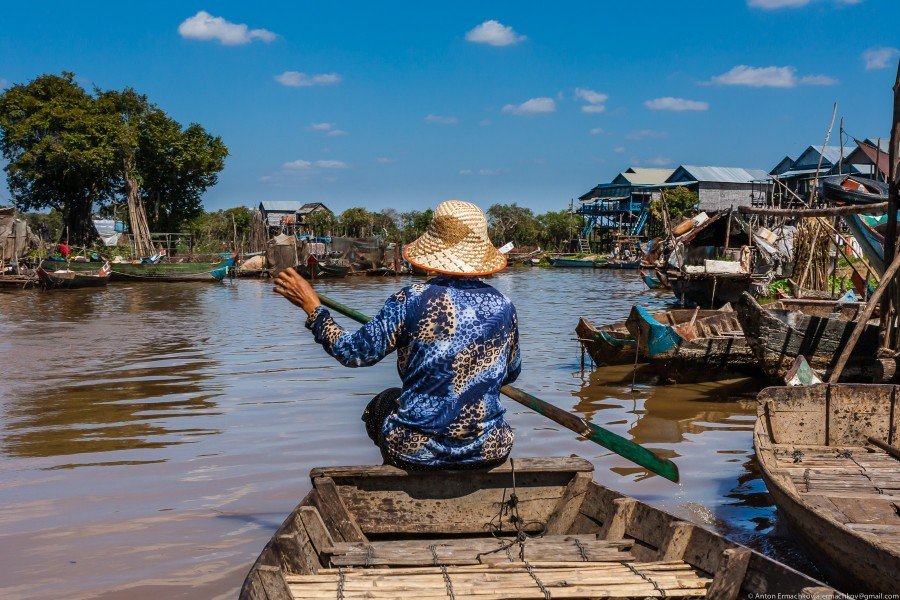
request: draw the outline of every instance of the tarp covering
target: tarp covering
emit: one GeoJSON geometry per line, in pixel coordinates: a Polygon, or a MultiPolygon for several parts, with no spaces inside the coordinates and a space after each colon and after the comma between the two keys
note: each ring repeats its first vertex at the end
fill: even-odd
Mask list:
{"type": "Polygon", "coordinates": [[[117,229],[124,229],[121,227],[117,227],[117,222],[113,219],[104,219],[94,218],[92,220],[95,228],[100,238],[105,246],[109,247],[118,245],[119,240],[123,234],[121,231],[117,231],[117,229]]]}
{"type": "Polygon", "coordinates": [[[14,207],[2,207],[0,211],[0,257],[3,263],[7,264],[24,255],[28,249],[36,246],[38,241],[28,226],[26,221],[19,215],[14,207]]]}

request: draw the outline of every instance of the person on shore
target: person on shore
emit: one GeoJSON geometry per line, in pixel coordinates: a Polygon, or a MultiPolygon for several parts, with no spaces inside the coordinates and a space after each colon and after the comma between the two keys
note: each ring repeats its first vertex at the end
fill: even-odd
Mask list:
{"type": "Polygon", "coordinates": [[[307,313],[306,326],[327,352],[347,367],[371,366],[395,350],[403,388],[390,388],[375,396],[362,414],[368,434],[379,447],[386,463],[410,470],[481,468],[503,463],[510,453],[514,437],[499,399],[500,387],[517,379],[521,368],[516,310],[508,298],[478,278],[505,269],[507,259],[489,241],[485,216],[476,205],[453,199],[439,205],[426,232],[404,248],[403,256],[411,265],[438,274],[426,282],[409,285],[391,296],[371,321],[354,333],[344,331],[321,304],[311,285],[291,268],[276,276],[274,290],[307,313]]]}

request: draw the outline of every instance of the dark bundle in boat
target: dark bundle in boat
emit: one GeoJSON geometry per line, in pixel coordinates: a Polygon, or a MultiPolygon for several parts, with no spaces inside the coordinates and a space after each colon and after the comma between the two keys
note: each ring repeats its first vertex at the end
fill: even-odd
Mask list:
{"type": "MultiPolygon", "coordinates": [[[[856,324],[856,319],[864,307],[863,303],[845,303],[827,300],[784,300],[761,306],[750,294],[744,294],[735,307],[742,329],[765,374],[774,381],[781,383],[798,355],[804,356],[811,367],[824,378],[828,378],[856,324]]],[[[876,352],[879,345],[879,323],[873,320],[866,327],[841,377],[845,381],[873,381],[876,352]]]]}
{"type": "MultiPolygon", "coordinates": [[[[581,317],[576,328],[576,333],[583,348],[598,366],[605,366],[635,363],[635,342],[624,321],[596,327],[587,318],[581,317]]],[[[689,321],[693,318],[710,316],[718,312],[713,310],[702,310],[698,312],[693,309],[676,309],[653,314],[657,321],[670,325],[675,325],[689,321]]],[[[642,348],[638,359],[646,361],[646,348],[642,348]]]]}
{"type": "Polygon", "coordinates": [[[767,557],[592,481],[593,466],[582,458],[520,458],[486,471],[407,472],[388,466],[322,468],[311,471],[313,489],[276,532],[248,574],[241,591],[241,600],[289,600],[295,598],[470,598],[496,599],[709,597],[734,599],[755,594],[837,593],[821,583],[767,557]],[[511,521],[511,515],[518,515],[518,529],[511,521]]]}
{"type": "Polygon", "coordinates": [[[900,449],[896,448],[900,423],[897,386],[888,385],[840,385],[767,388],[759,394],[759,414],[754,433],[754,447],[768,491],[777,505],[779,514],[807,546],[829,579],[846,591],[900,593],[900,449]]]}
{"type": "Polygon", "coordinates": [[[736,315],[729,304],[717,311],[693,311],[690,319],[675,324],[661,322],[644,307],[635,304],[625,324],[647,359],[664,380],[679,383],[688,383],[713,380],[731,376],[737,373],[759,375],[758,362],[746,340],[736,315]]]}

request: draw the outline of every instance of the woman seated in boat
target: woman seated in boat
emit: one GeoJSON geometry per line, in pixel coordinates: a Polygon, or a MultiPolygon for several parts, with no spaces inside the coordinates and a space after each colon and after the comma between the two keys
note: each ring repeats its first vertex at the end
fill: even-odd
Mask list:
{"type": "Polygon", "coordinates": [[[476,205],[452,199],[439,205],[426,232],[404,249],[403,255],[412,265],[439,274],[425,283],[412,284],[391,296],[371,321],[354,333],[344,331],[332,318],[308,282],[289,268],[275,278],[275,290],[307,313],[306,325],[323,348],[346,367],[371,366],[396,349],[402,387],[385,390],[369,403],[363,414],[367,432],[380,448],[386,463],[410,470],[481,468],[501,463],[509,456],[514,434],[506,422],[499,398],[499,387],[515,380],[521,369],[516,311],[509,299],[477,277],[504,270],[507,259],[489,241],[485,216],[476,205]]]}

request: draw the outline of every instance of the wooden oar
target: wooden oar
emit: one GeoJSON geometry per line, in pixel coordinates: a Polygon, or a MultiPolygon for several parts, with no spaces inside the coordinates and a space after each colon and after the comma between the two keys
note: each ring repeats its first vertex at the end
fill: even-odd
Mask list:
{"type": "MultiPolygon", "coordinates": [[[[501,393],[540,414],[631,461],[673,482],[679,482],[679,474],[677,466],[670,460],[661,458],[642,446],[576,415],[559,408],[517,388],[507,385],[500,388],[501,393]]],[[[318,293],[318,297],[322,304],[364,325],[369,321],[370,317],[318,293]]]]}

